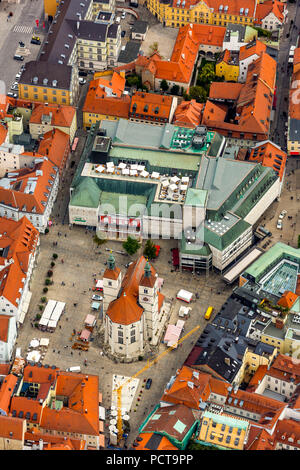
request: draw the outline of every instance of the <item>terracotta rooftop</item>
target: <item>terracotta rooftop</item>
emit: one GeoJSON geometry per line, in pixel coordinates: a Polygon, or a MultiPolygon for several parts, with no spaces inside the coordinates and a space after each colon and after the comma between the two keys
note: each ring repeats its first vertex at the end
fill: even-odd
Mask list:
{"type": "Polygon", "coordinates": [[[182,404],[179,404],[171,406],[157,408],[151,416],[142,430],[141,433],[149,433],[153,432],[162,433],[179,441],[183,441],[184,438],[194,424],[195,420],[194,414],[190,408],[182,404]],[[181,423],[180,429],[175,425],[179,422],[181,423]]]}
{"type": "Polygon", "coordinates": [[[4,413],[8,414],[11,398],[13,394],[15,386],[16,386],[18,379],[15,375],[11,374],[9,374],[4,379],[0,389],[0,408],[4,413]]]}
{"type": "Polygon", "coordinates": [[[253,148],[251,150],[249,158],[250,161],[255,161],[260,163],[264,166],[273,168],[275,172],[279,175],[281,182],[284,175],[287,157],[287,154],[279,147],[271,141],[266,141],[258,144],[253,148]]]}
{"type": "Polygon", "coordinates": [[[285,291],[282,296],[278,302],[278,305],[282,306],[282,307],[290,309],[298,299],[298,295],[290,291],[285,291]]]}
{"type": "Polygon", "coordinates": [[[103,94],[103,96],[107,96],[107,91],[104,89],[110,89],[112,94],[113,94],[117,97],[121,97],[124,91],[126,81],[125,77],[123,77],[118,73],[114,71],[111,77],[107,78],[105,76],[101,78],[95,78],[95,82],[97,82],[95,85],[97,88],[99,95],[103,94]]]}
{"type": "Polygon", "coordinates": [[[21,295],[20,291],[24,286],[23,279],[26,278],[29,260],[30,256],[34,254],[39,238],[39,232],[25,216],[17,222],[13,220],[4,218],[0,218],[0,248],[0,267],[2,264],[2,269],[0,272],[0,278],[1,282],[0,289],[0,295],[8,300],[17,307],[21,295]]]}
{"type": "Polygon", "coordinates": [[[163,401],[176,404],[183,404],[193,409],[199,409],[199,403],[201,397],[205,402],[208,398],[210,393],[209,380],[210,382],[210,375],[195,371],[189,367],[183,366],[176,376],[175,380],[169,389],[165,389],[164,393],[161,399],[163,401]],[[192,382],[194,386],[190,386],[192,382]]]}
{"type": "Polygon", "coordinates": [[[6,343],[7,341],[9,328],[9,324],[12,317],[8,315],[0,315],[0,341],[6,343]]]}
{"type": "Polygon", "coordinates": [[[173,100],[173,97],[169,96],[156,94],[152,93],[141,92],[137,91],[137,92],[131,96],[130,113],[137,115],[140,115],[156,117],[162,119],[169,119],[170,114],[173,100]]]}
{"type": "Polygon", "coordinates": [[[241,47],[239,51],[239,60],[240,62],[251,56],[255,54],[259,56],[264,52],[266,51],[266,45],[260,41],[255,39],[255,40],[241,47]]]}
{"type": "Polygon", "coordinates": [[[188,127],[192,128],[198,126],[201,122],[201,118],[202,118],[201,114],[204,107],[204,103],[197,103],[195,99],[190,101],[182,101],[176,108],[173,120],[173,124],[179,126],[188,127]]]}
{"type": "MultiPolygon", "coordinates": [[[[228,3],[228,9],[226,13],[228,15],[240,15],[240,9],[242,8],[246,9],[247,7],[249,11],[248,13],[248,17],[253,17],[255,9],[256,4],[254,0],[232,0],[228,3]]],[[[205,0],[205,3],[213,12],[218,14],[221,5],[227,5],[224,1],[220,0],[205,0]]],[[[186,0],[185,7],[183,8],[188,9],[200,2],[197,0],[186,0]]],[[[176,8],[177,2],[176,0],[173,0],[173,5],[172,3],[173,8],[176,8]]]]}
{"type": "Polygon", "coordinates": [[[284,16],[283,12],[285,7],[284,3],[277,0],[267,0],[267,1],[260,3],[257,4],[256,10],[255,17],[258,23],[262,23],[261,22],[265,17],[271,13],[273,13],[280,22],[283,22],[284,18],[284,16]]]}
{"type": "Polygon", "coordinates": [[[0,418],[0,437],[3,439],[10,439],[19,441],[23,442],[24,438],[24,433],[27,427],[23,424],[25,420],[1,415],[0,418]]]}
{"type": "Polygon", "coordinates": [[[44,134],[43,138],[40,142],[38,149],[38,153],[42,155],[47,157],[53,164],[61,170],[63,169],[65,165],[66,155],[68,154],[70,143],[69,135],[56,128],[44,134]]]}
{"type": "MultiPolygon", "coordinates": [[[[38,214],[43,214],[45,210],[50,192],[50,188],[56,177],[57,170],[52,163],[41,155],[30,152],[23,153],[32,156],[42,159],[42,161],[35,164],[33,168],[25,168],[8,173],[6,182],[0,188],[0,202],[4,204],[28,213],[34,212],[38,214]],[[32,184],[31,178],[37,178],[36,184],[32,184]],[[33,190],[29,192],[29,186],[32,186],[33,190]]],[[[2,177],[0,184],[5,181],[2,177]]]]}
{"type": "Polygon", "coordinates": [[[76,114],[76,108],[72,106],[68,106],[49,104],[47,105],[43,104],[39,104],[34,107],[31,115],[29,123],[41,124],[47,116],[50,120],[49,124],[56,127],[64,127],[69,128],[71,125],[76,114]]]}
{"type": "MultiPolygon", "coordinates": [[[[120,297],[111,302],[107,310],[107,314],[112,322],[127,325],[139,321],[143,312],[143,308],[138,305],[137,300],[138,302],[139,287],[142,277],[143,279],[146,260],[142,255],[138,260],[129,266],[122,282],[120,297]]],[[[151,265],[151,273],[154,277],[156,272],[151,265]]]]}
{"type": "Polygon", "coordinates": [[[142,440],[138,442],[138,447],[134,447],[130,450],[152,450],[167,451],[171,450],[173,451],[178,450],[169,440],[167,437],[153,433],[143,433],[138,436],[142,440]]]}
{"type": "Polygon", "coordinates": [[[127,95],[119,97],[112,97],[106,96],[106,93],[104,93],[102,88],[98,86],[98,80],[92,80],[90,83],[89,88],[82,111],[88,113],[106,115],[110,115],[115,116],[121,118],[128,118],[130,106],[130,97],[127,95]]]}

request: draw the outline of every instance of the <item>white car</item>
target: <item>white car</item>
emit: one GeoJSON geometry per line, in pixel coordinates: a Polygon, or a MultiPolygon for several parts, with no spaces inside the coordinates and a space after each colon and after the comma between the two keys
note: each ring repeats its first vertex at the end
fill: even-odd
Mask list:
{"type": "Polygon", "coordinates": [[[96,294],[95,293],[92,297],[92,300],[97,301],[102,301],[103,299],[103,297],[96,294]]]}
{"type": "Polygon", "coordinates": [[[11,86],[11,90],[18,90],[18,82],[14,82],[11,86]]]}
{"type": "Polygon", "coordinates": [[[278,229],[282,230],[283,224],[281,220],[278,220],[277,225],[277,229],[278,229]]]}
{"type": "Polygon", "coordinates": [[[125,19],[126,13],[124,10],[121,17],[123,19],[125,19]]]}
{"type": "Polygon", "coordinates": [[[287,213],[287,211],[286,210],[282,210],[282,211],[279,216],[279,219],[283,220],[282,219],[284,218],[287,213]]]}
{"type": "Polygon", "coordinates": [[[79,77],[79,84],[82,85],[86,83],[86,79],[82,78],[84,77],[79,77]]]}

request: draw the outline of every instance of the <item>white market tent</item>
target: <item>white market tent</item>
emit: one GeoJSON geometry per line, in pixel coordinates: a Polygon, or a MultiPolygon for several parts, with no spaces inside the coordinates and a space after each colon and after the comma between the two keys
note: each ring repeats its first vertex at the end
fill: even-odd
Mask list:
{"type": "Polygon", "coordinates": [[[40,346],[45,346],[45,347],[49,346],[49,339],[47,338],[41,338],[40,341],[40,346]]]}
{"type": "Polygon", "coordinates": [[[27,360],[30,361],[38,362],[40,360],[41,356],[40,352],[36,350],[32,350],[34,351],[29,352],[27,356],[27,360]]]}

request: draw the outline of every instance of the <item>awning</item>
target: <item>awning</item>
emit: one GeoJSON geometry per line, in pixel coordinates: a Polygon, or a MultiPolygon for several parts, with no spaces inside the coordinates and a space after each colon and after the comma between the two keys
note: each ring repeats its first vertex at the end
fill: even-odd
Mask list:
{"type": "Polygon", "coordinates": [[[99,419],[104,421],[105,419],[105,408],[103,406],[99,406],[99,419]]]}
{"type": "Polygon", "coordinates": [[[96,317],[94,315],[88,314],[85,319],[84,321],[85,325],[92,326],[94,326],[96,319],[96,317]]]}
{"type": "Polygon", "coordinates": [[[89,330],[85,329],[83,329],[80,336],[80,339],[84,341],[88,341],[91,334],[91,332],[89,330]]]}
{"type": "Polygon", "coordinates": [[[26,314],[29,308],[29,304],[31,299],[32,293],[29,291],[27,291],[27,292],[22,305],[22,309],[18,320],[19,323],[23,324],[26,314]]]}

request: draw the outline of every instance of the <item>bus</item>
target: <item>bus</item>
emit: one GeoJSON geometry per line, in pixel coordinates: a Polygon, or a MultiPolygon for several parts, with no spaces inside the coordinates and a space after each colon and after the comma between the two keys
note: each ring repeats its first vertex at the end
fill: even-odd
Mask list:
{"type": "Polygon", "coordinates": [[[209,306],[205,314],[205,319],[208,320],[210,319],[211,315],[213,312],[214,308],[211,306],[209,306]]]}

